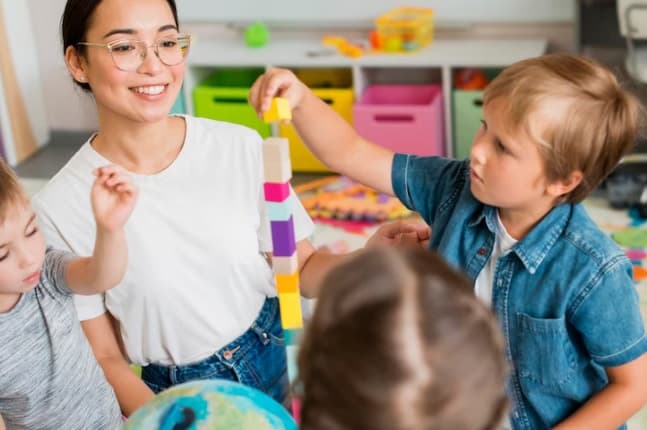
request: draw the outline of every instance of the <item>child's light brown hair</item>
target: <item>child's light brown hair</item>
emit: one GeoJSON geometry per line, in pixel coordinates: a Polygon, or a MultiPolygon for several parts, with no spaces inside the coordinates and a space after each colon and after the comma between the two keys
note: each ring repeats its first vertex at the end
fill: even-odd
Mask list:
{"type": "Polygon", "coordinates": [[[0,224],[4,223],[5,218],[10,209],[18,204],[25,203],[29,201],[16,175],[9,165],[0,157],[0,224]]]}
{"type": "Polygon", "coordinates": [[[324,280],[313,318],[307,328],[299,356],[299,379],[304,393],[300,429],[305,430],[484,430],[498,428],[507,407],[504,385],[506,373],[502,338],[493,315],[475,296],[470,282],[447,265],[437,254],[421,249],[398,249],[385,247],[368,250],[330,272],[324,280]]]}
{"type": "Polygon", "coordinates": [[[574,171],[582,171],[582,182],[560,200],[572,203],[580,202],[614,169],[620,160],[634,145],[641,125],[643,110],[637,98],[625,90],[611,71],[599,64],[584,57],[570,54],[550,54],[517,62],[507,68],[489,84],[484,93],[485,107],[494,100],[502,101],[504,122],[510,131],[525,131],[538,145],[540,153],[545,163],[546,177],[551,181],[568,179],[574,171]],[[529,125],[529,118],[542,107],[546,108],[559,103],[566,103],[565,115],[557,121],[540,131],[540,135],[533,135],[529,125]]]}

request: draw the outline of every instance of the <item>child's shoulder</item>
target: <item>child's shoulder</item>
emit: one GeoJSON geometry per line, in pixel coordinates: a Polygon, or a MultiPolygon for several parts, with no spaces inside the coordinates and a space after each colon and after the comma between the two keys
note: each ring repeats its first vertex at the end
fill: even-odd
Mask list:
{"type": "Polygon", "coordinates": [[[602,231],[598,225],[591,219],[582,205],[578,204],[573,206],[571,218],[564,231],[564,237],[567,242],[578,249],[589,262],[588,264],[592,264],[600,266],[607,265],[615,261],[620,264],[629,263],[625,254],[613,240],[609,235],[602,231]]]}

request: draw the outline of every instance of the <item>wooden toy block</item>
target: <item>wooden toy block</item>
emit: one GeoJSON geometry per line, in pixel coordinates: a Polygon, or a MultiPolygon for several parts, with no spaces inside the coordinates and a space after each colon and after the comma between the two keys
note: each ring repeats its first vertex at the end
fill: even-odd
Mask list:
{"type": "Polygon", "coordinates": [[[290,187],[288,182],[281,183],[277,183],[265,182],[263,186],[264,186],[264,193],[266,201],[277,202],[282,202],[287,199],[290,194],[290,187]]]}
{"type": "Polygon", "coordinates": [[[291,201],[291,197],[287,197],[289,198],[282,202],[266,202],[268,214],[270,221],[286,221],[292,216],[293,210],[293,206],[291,201]]]}
{"type": "Polygon", "coordinates": [[[287,138],[272,137],[265,139],[263,146],[263,159],[265,163],[277,164],[282,163],[290,163],[289,142],[287,138]]]}
{"type": "Polygon", "coordinates": [[[270,221],[273,249],[273,255],[284,257],[292,256],[296,250],[293,222],[293,218],[291,217],[286,221],[270,221]]]}
{"type": "Polygon", "coordinates": [[[286,257],[273,255],[272,260],[273,270],[275,274],[288,274],[296,272],[298,269],[298,257],[295,251],[291,256],[286,257]]]}
{"type": "Polygon", "coordinates": [[[298,347],[294,345],[288,345],[286,348],[286,355],[288,371],[288,375],[290,379],[290,384],[292,384],[296,375],[298,374],[297,367],[298,347]]]}
{"type": "Polygon", "coordinates": [[[291,111],[288,100],[284,98],[276,97],[272,99],[270,108],[264,113],[264,121],[268,123],[273,122],[280,120],[291,120],[292,118],[291,111]]]}
{"type": "Polygon", "coordinates": [[[285,329],[284,332],[284,336],[285,344],[288,345],[298,345],[300,342],[303,332],[303,330],[299,329],[285,329]]]}
{"type": "Polygon", "coordinates": [[[281,183],[288,182],[292,177],[292,170],[290,162],[286,163],[279,164],[273,163],[264,163],[264,178],[265,182],[270,183],[281,183]]]}
{"type": "Polygon", "coordinates": [[[300,273],[296,272],[291,274],[275,274],[276,287],[279,294],[290,293],[299,293],[299,274],[300,273]]]}
{"type": "Polygon", "coordinates": [[[300,295],[297,293],[285,293],[283,294],[279,294],[279,302],[282,325],[283,329],[291,329],[302,328],[303,324],[300,299],[300,295]]]}

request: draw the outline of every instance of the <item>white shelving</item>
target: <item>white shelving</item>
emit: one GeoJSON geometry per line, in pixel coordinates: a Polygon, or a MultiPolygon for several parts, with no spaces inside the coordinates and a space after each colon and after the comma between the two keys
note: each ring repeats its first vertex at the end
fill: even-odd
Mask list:
{"type": "Polygon", "coordinates": [[[423,81],[442,85],[444,101],[446,147],[448,156],[452,154],[452,120],[451,97],[453,69],[468,67],[501,68],[520,60],[544,54],[548,43],[541,39],[515,40],[488,39],[470,40],[435,40],[428,46],[414,53],[400,54],[368,54],[356,59],[349,58],[330,51],[327,47],[322,46],[319,39],[297,38],[273,38],[269,44],[261,48],[248,48],[240,38],[226,37],[201,38],[197,37],[187,61],[187,71],[184,88],[185,103],[188,113],[193,113],[192,91],[197,84],[217,68],[228,67],[248,67],[329,68],[347,68],[352,71],[354,92],[357,99],[367,85],[377,82],[384,83],[407,83],[423,81]]]}

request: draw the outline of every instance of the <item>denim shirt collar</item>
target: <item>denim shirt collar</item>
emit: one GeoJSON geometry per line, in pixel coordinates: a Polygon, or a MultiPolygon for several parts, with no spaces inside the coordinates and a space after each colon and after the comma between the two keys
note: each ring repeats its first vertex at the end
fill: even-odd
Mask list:
{"type": "MultiPolygon", "coordinates": [[[[524,238],[515,244],[511,251],[515,253],[530,274],[534,274],[552,247],[563,232],[571,216],[573,205],[569,204],[560,204],[552,209],[524,238]]],[[[486,226],[491,233],[495,234],[497,230],[497,209],[491,206],[484,205],[482,210],[474,215],[468,226],[474,227],[485,221],[486,226]]]]}

